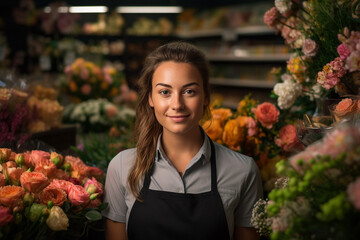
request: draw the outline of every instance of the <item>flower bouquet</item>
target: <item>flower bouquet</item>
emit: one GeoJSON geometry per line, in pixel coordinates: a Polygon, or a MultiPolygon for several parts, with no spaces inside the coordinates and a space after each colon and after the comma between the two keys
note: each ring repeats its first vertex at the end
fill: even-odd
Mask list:
{"type": "Polygon", "coordinates": [[[347,0],[339,1],[317,0],[308,1],[300,0],[275,0],[275,6],[266,12],[264,16],[264,22],[272,29],[281,34],[287,44],[293,49],[293,56],[288,60],[285,72],[278,72],[279,79],[279,83],[274,86],[274,92],[277,96],[278,106],[282,109],[288,109],[294,106],[300,107],[308,111],[314,111],[315,105],[310,103],[317,99],[323,100],[325,98],[337,98],[346,94],[358,94],[359,73],[360,67],[359,63],[360,23],[359,17],[360,0],[347,0]]]}
{"type": "Polygon", "coordinates": [[[309,146],[303,151],[293,156],[287,161],[281,161],[276,165],[278,173],[283,176],[278,181],[277,187],[268,194],[269,200],[261,200],[256,203],[253,211],[252,222],[261,234],[270,236],[271,240],[310,239],[358,239],[360,232],[360,197],[359,193],[360,187],[360,127],[347,124],[339,124],[321,140],[309,146]]]}
{"type": "Polygon", "coordinates": [[[260,103],[252,98],[249,94],[239,102],[237,110],[234,112],[228,108],[220,108],[212,107],[210,120],[206,121],[201,125],[212,140],[224,145],[235,151],[240,152],[253,158],[259,166],[261,172],[265,190],[268,191],[272,189],[273,182],[276,177],[274,165],[278,161],[284,156],[288,155],[295,150],[302,149],[302,145],[296,137],[295,128],[291,118],[286,118],[285,114],[281,115],[279,109],[273,104],[269,102],[260,103]]]}
{"type": "Polygon", "coordinates": [[[78,58],[70,65],[66,66],[65,70],[66,80],[62,85],[62,89],[71,97],[72,101],[77,103],[91,99],[101,98],[105,98],[111,100],[120,93],[120,88],[125,82],[124,76],[122,72],[117,71],[114,67],[109,66],[105,66],[101,68],[92,62],[86,61],[82,58],[78,58]]]}
{"type": "Polygon", "coordinates": [[[0,148],[0,239],[80,239],[87,236],[89,230],[102,218],[100,211],[106,208],[107,204],[102,202],[104,174],[98,167],[87,166],[81,159],[69,155],[64,156],[55,152],[47,152],[39,150],[35,150],[18,153],[6,148],[0,148]]]}
{"type": "Polygon", "coordinates": [[[105,99],[92,99],[76,104],[70,104],[65,107],[63,114],[63,122],[68,123],[77,123],[81,125],[83,131],[92,131],[96,132],[103,131],[110,129],[113,125],[123,125],[128,126],[135,116],[135,110],[125,105],[121,106],[118,106],[112,103],[105,99]]]}

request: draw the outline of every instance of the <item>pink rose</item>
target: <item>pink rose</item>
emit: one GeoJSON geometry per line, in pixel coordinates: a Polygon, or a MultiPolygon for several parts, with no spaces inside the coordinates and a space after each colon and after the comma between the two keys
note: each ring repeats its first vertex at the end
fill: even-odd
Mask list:
{"type": "Polygon", "coordinates": [[[337,51],[340,56],[340,58],[344,60],[350,55],[350,51],[346,45],[346,44],[343,43],[341,44],[337,47],[337,51]]]}
{"type": "Polygon", "coordinates": [[[68,195],[69,200],[72,204],[77,206],[82,205],[84,205],[88,203],[90,199],[90,195],[82,186],[78,185],[74,185],[70,187],[68,195]]]}
{"type": "Polygon", "coordinates": [[[98,193],[101,195],[103,194],[103,184],[102,184],[99,182],[93,177],[92,179],[89,179],[85,182],[84,187],[89,194],[98,193]]]}
{"type": "Polygon", "coordinates": [[[21,175],[20,179],[21,185],[28,191],[33,193],[37,193],[44,189],[49,183],[48,179],[43,173],[37,172],[25,172],[21,175]]]}
{"type": "Polygon", "coordinates": [[[275,140],[276,145],[280,147],[285,151],[290,151],[296,146],[300,143],[296,136],[295,126],[290,124],[289,124],[287,125],[286,125],[280,129],[279,136],[276,137],[275,140]]]}
{"type": "Polygon", "coordinates": [[[268,102],[264,102],[264,103],[258,105],[257,108],[253,109],[252,110],[255,115],[261,124],[263,126],[269,129],[271,129],[276,122],[278,122],[279,118],[280,112],[273,104],[268,102]]]}
{"type": "Polygon", "coordinates": [[[360,210],[360,177],[358,177],[355,182],[353,182],[348,185],[347,192],[348,196],[350,201],[357,210],[360,210]]]}
{"type": "Polygon", "coordinates": [[[14,218],[12,214],[11,213],[10,209],[8,207],[0,206],[0,226],[4,226],[11,222],[14,218]]]}
{"type": "Polygon", "coordinates": [[[55,179],[46,187],[49,188],[56,188],[64,190],[67,193],[69,193],[70,187],[74,185],[74,184],[68,181],[64,180],[59,180],[55,179]]]}
{"type": "MultiPolygon", "coordinates": [[[[30,156],[30,162],[29,160],[30,167],[31,167],[35,166],[37,162],[42,161],[44,159],[50,160],[50,153],[48,152],[43,151],[39,150],[32,150],[30,156]]],[[[26,163],[26,159],[25,157],[25,161],[26,163]]]]}
{"type": "Polygon", "coordinates": [[[316,55],[317,51],[317,46],[316,42],[311,39],[306,39],[303,44],[302,46],[302,50],[305,55],[305,56],[310,57],[312,57],[316,55]]]}

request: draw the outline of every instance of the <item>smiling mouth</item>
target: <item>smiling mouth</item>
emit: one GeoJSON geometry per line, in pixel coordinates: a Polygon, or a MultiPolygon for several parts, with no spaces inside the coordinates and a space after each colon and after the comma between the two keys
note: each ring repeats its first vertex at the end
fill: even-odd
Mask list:
{"type": "Polygon", "coordinates": [[[182,115],[180,116],[168,116],[170,119],[176,122],[180,122],[185,120],[186,118],[190,116],[191,115],[182,115]]]}

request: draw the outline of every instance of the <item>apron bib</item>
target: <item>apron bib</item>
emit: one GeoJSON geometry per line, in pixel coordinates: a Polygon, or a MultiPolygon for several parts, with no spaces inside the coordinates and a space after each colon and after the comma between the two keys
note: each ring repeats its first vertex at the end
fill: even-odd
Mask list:
{"type": "Polygon", "coordinates": [[[228,226],[221,198],[217,189],[216,161],[215,156],[215,151],[213,142],[209,139],[211,144],[211,191],[198,194],[187,194],[153,190],[149,189],[151,172],[145,176],[144,183],[140,193],[142,203],[136,200],[130,214],[127,229],[128,240],[193,240],[230,240],[228,226]]]}

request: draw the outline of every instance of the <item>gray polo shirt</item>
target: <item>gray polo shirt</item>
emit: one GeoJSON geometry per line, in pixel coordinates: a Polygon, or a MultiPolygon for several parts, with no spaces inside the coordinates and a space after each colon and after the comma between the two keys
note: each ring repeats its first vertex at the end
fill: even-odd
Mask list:
{"type": "MultiPolygon", "coordinates": [[[[262,186],[261,179],[258,168],[253,159],[249,157],[231,150],[219,144],[214,143],[216,155],[217,179],[218,190],[222,200],[228,224],[230,236],[233,237],[234,226],[251,227],[250,219],[253,206],[256,201],[262,197],[262,186]]],[[[154,169],[149,188],[155,190],[183,193],[199,193],[211,191],[211,178],[210,161],[211,149],[209,139],[205,137],[204,142],[198,153],[191,160],[182,176],[181,177],[177,171],[165,154],[161,146],[161,141],[159,136],[154,169]]],[[[132,148],[121,152],[113,158],[108,167],[105,186],[105,197],[104,201],[108,202],[109,206],[102,214],[113,221],[127,223],[135,199],[130,190],[127,183],[127,178],[136,156],[136,149],[132,148]]]]}

